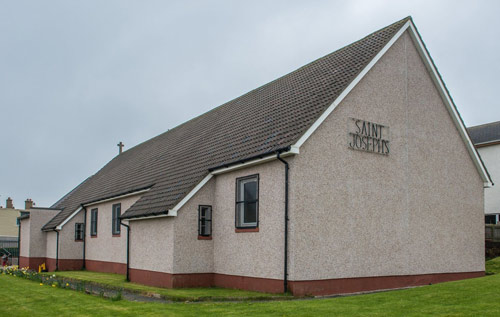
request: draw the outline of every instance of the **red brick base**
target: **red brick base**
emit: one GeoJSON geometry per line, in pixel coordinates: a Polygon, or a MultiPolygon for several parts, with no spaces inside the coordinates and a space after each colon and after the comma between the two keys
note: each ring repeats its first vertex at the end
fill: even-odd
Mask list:
{"type": "MultiPolygon", "coordinates": [[[[386,289],[390,289],[439,283],[443,282],[484,276],[484,272],[465,272],[463,273],[445,273],[399,276],[370,277],[299,281],[289,281],[289,290],[296,296],[341,294],[386,289]]],[[[174,274],[135,269],[130,269],[130,277],[131,281],[142,284],[160,287],[174,288],[197,287],[207,287],[214,286],[238,289],[251,290],[272,293],[283,293],[283,280],[240,276],[211,273],[187,274],[174,274]]]]}
{"type": "Polygon", "coordinates": [[[111,262],[92,260],[88,260],[88,258],[85,262],[86,269],[90,271],[102,272],[107,273],[114,273],[126,275],[126,264],[124,263],[111,262]]]}
{"type": "Polygon", "coordinates": [[[416,275],[394,276],[372,277],[353,278],[301,281],[290,281],[289,286],[291,292],[296,296],[315,295],[325,295],[351,293],[387,289],[392,289],[413,286],[418,286],[438,283],[484,276],[484,272],[464,272],[462,273],[443,273],[416,275]]]}
{"type": "MultiPolygon", "coordinates": [[[[295,296],[316,295],[326,295],[350,293],[425,285],[484,276],[484,272],[463,272],[459,273],[444,273],[413,275],[369,277],[334,279],[299,281],[289,281],[288,285],[289,289],[295,296]]],[[[215,286],[229,288],[251,290],[272,293],[283,293],[283,280],[230,275],[213,273],[174,274],[136,269],[130,269],[130,279],[134,282],[147,285],[170,288],[205,287],[215,286]]],[[[90,260],[86,260],[86,270],[126,275],[126,264],[120,263],[90,260]]],[[[37,271],[39,265],[45,262],[49,271],[55,270],[55,259],[47,258],[35,258],[19,257],[20,267],[29,267],[37,271]]],[[[82,260],[59,259],[59,270],[78,270],[82,268],[82,260]]]]}
{"type": "MultiPolygon", "coordinates": [[[[33,270],[38,271],[39,265],[45,263],[47,271],[51,272],[56,270],[56,259],[51,258],[39,257],[20,257],[19,262],[19,267],[28,267],[33,270]]],[[[82,269],[83,261],[79,259],[59,259],[58,268],[60,271],[77,270],[82,269]]]]}

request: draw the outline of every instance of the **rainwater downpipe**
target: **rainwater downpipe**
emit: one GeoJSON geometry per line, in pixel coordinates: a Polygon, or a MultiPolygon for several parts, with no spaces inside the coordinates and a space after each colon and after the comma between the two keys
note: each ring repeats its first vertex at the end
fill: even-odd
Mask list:
{"type": "Polygon", "coordinates": [[[284,231],[284,293],[288,292],[288,223],[289,219],[288,214],[288,198],[289,176],[289,165],[287,161],[283,160],[280,156],[280,151],[277,154],[277,159],[282,162],[285,166],[285,209],[284,222],[285,226],[284,231]]]}
{"type": "Polygon", "coordinates": [[[87,210],[86,208],[82,203],[81,207],[83,208],[84,212],[84,217],[83,236],[83,253],[82,257],[83,257],[82,269],[86,269],[86,242],[87,216],[87,210]]]}
{"type": "Polygon", "coordinates": [[[126,281],[130,281],[129,270],[129,264],[130,238],[130,226],[125,224],[124,223],[120,221],[120,223],[121,225],[126,227],[127,229],[127,240],[126,263],[126,281]]]}
{"type": "Polygon", "coordinates": [[[20,262],[21,246],[21,219],[19,219],[18,234],[18,265],[20,268],[20,262]]]}
{"type": "Polygon", "coordinates": [[[56,266],[55,271],[58,271],[59,265],[58,260],[59,260],[58,256],[59,252],[59,231],[55,229],[52,230],[56,232],[56,266]]]}

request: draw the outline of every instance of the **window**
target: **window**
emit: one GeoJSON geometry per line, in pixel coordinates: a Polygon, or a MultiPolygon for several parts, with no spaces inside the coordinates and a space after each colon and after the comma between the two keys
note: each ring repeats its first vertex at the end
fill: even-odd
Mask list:
{"type": "Polygon", "coordinates": [[[120,233],[120,224],[121,208],[121,204],[114,204],[112,207],[112,234],[115,235],[119,235],[120,233]]]}
{"type": "Polygon", "coordinates": [[[75,240],[78,241],[83,240],[84,234],[84,224],[82,223],[75,223],[75,240]]]}
{"type": "Polygon", "coordinates": [[[204,206],[200,205],[199,208],[198,230],[198,235],[200,236],[207,237],[211,236],[212,230],[212,207],[210,206],[204,206]]]}
{"type": "Polygon", "coordinates": [[[258,175],[253,175],[246,177],[237,179],[236,182],[237,189],[236,192],[236,228],[258,228],[258,175]]]}
{"type": "Polygon", "coordinates": [[[90,232],[91,236],[97,236],[97,228],[98,214],[98,210],[97,208],[91,210],[91,228],[90,232]]]}
{"type": "Polygon", "coordinates": [[[497,221],[497,216],[499,215],[495,214],[487,214],[489,215],[485,215],[485,223],[488,224],[495,224],[499,221],[497,221]]]}

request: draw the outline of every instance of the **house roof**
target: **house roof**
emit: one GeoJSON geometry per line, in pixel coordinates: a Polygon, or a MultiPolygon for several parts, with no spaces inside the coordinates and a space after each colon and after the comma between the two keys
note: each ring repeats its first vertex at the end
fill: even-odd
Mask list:
{"type": "Polygon", "coordinates": [[[491,143],[500,143],[500,121],[496,121],[498,122],[493,122],[476,126],[470,127],[469,126],[468,131],[473,142],[476,146],[487,145],[491,143]]]}
{"type": "Polygon", "coordinates": [[[289,149],[292,145],[301,144],[332,110],[332,106],[340,100],[361,78],[388,47],[390,42],[408,26],[411,18],[407,17],[367,36],[362,39],[308,64],[288,74],[237,98],[130,149],[117,156],[96,173],[52,206],[64,210],[44,226],[44,230],[54,229],[69,217],[83,204],[146,189],[150,189],[123,214],[122,218],[146,217],[165,214],[205,180],[211,169],[289,149]]]}

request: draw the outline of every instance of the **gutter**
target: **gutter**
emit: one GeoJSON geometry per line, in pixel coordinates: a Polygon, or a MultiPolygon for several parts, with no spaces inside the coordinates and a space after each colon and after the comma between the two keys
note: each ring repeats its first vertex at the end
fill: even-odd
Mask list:
{"type": "Polygon", "coordinates": [[[21,221],[19,218],[18,235],[18,265],[20,268],[20,261],[21,245],[21,221]]]}
{"type": "Polygon", "coordinates": [[[288,209],[289,201],[288,203],[289,191],[289,166],[288,162],[282,159],[280,155],[281,153],[277,151],[277,159],[282,162],[285,166],[285,203],[284,226],[284,286],[284,293],[287,293],[288,289],[288,224],[289,220],[288,213],[288,209]]]}
{"type": "Polygon", "coordinates": [[[130,281],[129,269],[130,249],[130,226],[125,224],[124,223],[120,221],[120,223],[121,225],[126,227],[127,229],[127,240],[126,263],[126,281],[130,281]]]}

